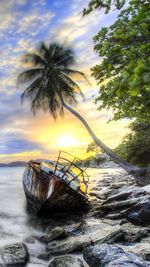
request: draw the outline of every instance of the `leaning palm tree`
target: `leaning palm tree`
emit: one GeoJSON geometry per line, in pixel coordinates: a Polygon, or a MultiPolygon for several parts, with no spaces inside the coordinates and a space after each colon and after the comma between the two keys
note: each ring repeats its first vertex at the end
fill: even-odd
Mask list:
{"type": "Polygon", "coordinates": [[[19,84],[25,84],[26,88],[23,93],[21,97],[23,102],[27,97],[31,102],[31,107],[34,114],[35,114],[37,110],[42,109],[45,111],[50,111],[55,120],[59,113],[62,117],[65,108],[78,118],[87,130],[94,142],[113,159],[113,161],[117,163],[127,171],[128,173],[133,175],[138,183],[145,183],[149,182],[150,173],[149,169],[141,169],[137,167],[132,165],[121,158],[117,155],[98,138],[88,124],[84,118],[75,110],[70,106],[73,102],[77,102],[76,96],[79,94],[83,97],[83,95],[79,86],[73,78],[73,75],[80,75],[83,79],[87,79],[84,73],[71,68],[75,62],[74,52],[71,49],[57,43],[51,43],[48,47],[45,43],[41,43],[39,47],[36,51],[36,53],[29,53],[24,56],[24,60],[28,61],[32,64],[32,68],[24,71],[19,75],[18,80],[19,84]]]}

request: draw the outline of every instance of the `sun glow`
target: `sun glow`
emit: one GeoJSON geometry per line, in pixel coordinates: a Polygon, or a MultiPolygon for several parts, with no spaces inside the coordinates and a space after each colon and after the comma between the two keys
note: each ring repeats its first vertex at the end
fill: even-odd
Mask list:
{"type": "Polygon", "coordinates": [[[58,146],[63,147],[74,146],[79,145],[78,141],[77,140],[73,135],[65,134],[61,136],[58,138],[58,146]]]}

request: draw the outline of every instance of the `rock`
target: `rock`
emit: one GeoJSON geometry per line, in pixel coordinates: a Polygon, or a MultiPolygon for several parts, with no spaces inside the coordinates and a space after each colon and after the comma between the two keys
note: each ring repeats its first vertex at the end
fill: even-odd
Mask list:
{"type": "Polygon", "coordinates": [[[128,223],[128,220],[126,219],[122,219],[120,223],[120,225],[122,225],[128,223]]]}
{"type": "Polygon", "coordinates": [[[150,197],[148,196],[146,197],[138,202],[138,203],[125,211],[124,214],[127,220],[136,225],[138,225],[145,226],[150,225],[150,197]]]}
{"type": "Polygon", "coordinates": [[[112,243],[116,241],[121,238],[122,234],[121,229],[120,231],[120,226],[117,225],[113,227],[107,224],[101,222],[101,223],[94,225],[83,226],[83,233],[77,236],[70,236],[67,238],[57,241],[50,242],[48,245],[48,250],[49,254],[53,254],[58,255],[68,253],[75,251],[81,251],[86,247],[92,244],[108,242],[108,243],[112,243]]]}
{"type": "Polygon", "coordinates": [[[111,189],[118,189],[124,186],[127,186],[127,183],[125,182],[119,182],[115,183],[111,183],[111,189]]]}
{"type": "Polygon", "coordinates": [[[101,169],[102,168],[116,168],[119,166],[117,164],[111,161],[103,163],[100,164],[101,169]]]}
{"type": "Polygon", "coordinates": [[[120,225],[121,221],[122,220],[112,220],[105,217],[106,218],[102,219],[102,222],[111,226],[120,225]]]}
{"type": "Polygon", "coordinates": [[[135,244],[131,246],[131,245],[129,246],[125,246],[121,245],[122,248],[127,252],[133,253],[136,254],[136,255],[141,257],[145,260],[150,261],[150,243],[137,243],[139,244],[135,244]]]}
{"type": "Polygon", "coordinates": [[[98,192],[97,189],[95,192],[93,189],[91,193],[90,191],[90,196],[95,196],[100,199],[105,199],[109,196],[108,195],[113,191],[108,188],[104,187],[105,188],[100,188],[98,192]]]}
{"type": "Polygon", "coordinates": [[[128,253],[126,252],[121,248],[117,246],[103,244],[103,245],[90,246],[84,250],[84,254],[83,255],[85,260],[89,265],[91,267],[128,267],[150,267],[150,263],[131,253],[128,253]]]}
{"type": "Polygon", "coordinates": [[[76,236],[78,237],[71,236],[64,240],[54,241],[48,244],[48,252],[51,256],[51,254],[56,255],[60,255],[68,253],[75,251],[79,251],[88,246],[91,244],[91,240],[90,236],[86,236],[82,235],[80,236],[76,236]]]}
{"type": "Polygon", "coordinates": [[[49,267],[84,267],[84,265],[81,259],[77,257],[70,255],[64,255],[62,256],[56,257],[50,262],[49,267]]]}
{"type": "Polygon", "coordinates": [[[122,190],[122,188],[120,192],[109,197],[107,199],[104,203],[104,204],[116,201],[120,200],[119,201],[130,199],[129,198],[129,197],[134,198],[138,198],[140,196],[146,195],[148,192],[150,187],[146,186],[142,188],[137,187],[139,186],[131,186],[127,188],[122,190]]]}
{"type": "Polygon", "coordinates": [[[109,214],[105,216],[105,218],[115,220],[122,219],[123,217],[124,216],[120,213],[109,213],[109,214]]]}
{"type": "Polygon", "coordinates": [[[45,261],[49,260],[49,257],[48,253],[43,253],[36,256],[38,259],[47,260],[45,261]]]}
{"type": "Polygon", "coordinates": [[[26,245],[23,243],[15,243],[17,244],[12,244],[4,247],[1,252],[2,254],[2,258],[5,264],[9,265],[24,264],[28,261],[28,251],[26,245]]]}
{"type": "Polygon", "coordinates": [[[72,223],[69,225],[65,225],[64,227],[65,231],[69,234],[67,235],[75,235],[79,234],[82,230],[82,228],[83,222],[79,222],[77,223],[72,223]]]}
{"type": "Polygon", "coordinates": [[[147,185],[141,188],[144,189],[144,191],[148,194],[150,194],[150,184],[148,185],[147,185]]]}
{"type": "Polygon", "coordinates": [[[122,209],[122,210],[129,207],[134,205],[138,203],[139,201],[143,199],[143,197],[138,197],[140,198],[133,198],[121,201],[114,201],[113,203],[103,204],[101,205],[101,209],[106,210],[106,211],[113,210],[122,209]]]}
{"type": "Polygon", "coordinates": [[[124,190],[124,191],[118,193],[112,196],[111,196],[108,198],[107,199],[104,203],[104,204],[112,202],[118,200],[125,200],[130,196],[132,195],[132,191],[128,190],[124,190]]]}
{"type": "Polygon", "coordinates": [[[148,236],[143,238],[142,238],[140,242],[143,243],[149,243],[150,245],[150,236],[148,236]]]}
{"type": "Polygon", "coordinates": [[[147,236],[148,234],[147,230],[144,228],[138,227],[130,223],[125,223],[127,224],[123,224],[121,227],[121,228],[124,238],[125,241],[132,242],[138,241],[143,237],[147,236]]]}
{"type": "Polygon", "coordinates": [[[137,185],[142,186],[149,185],[150,183],[150,169],[148,167],[144,167],[139,169],[134,170],[134,177],[137,185]]]}
{"type": "Polygon", "coordinates": [[[35,241],[34,237],[27,237],[24,241],[24,242],[32,244],[36,242],[35,241]]]}
{"type": "Polygon", "coordinates": [[[57,227],[52,230],[51,231],[47,236],[47,241],[50,242],[50,241],[62,239],[68,236],[68,234],[64,228],[62,227],[57,227]]]}

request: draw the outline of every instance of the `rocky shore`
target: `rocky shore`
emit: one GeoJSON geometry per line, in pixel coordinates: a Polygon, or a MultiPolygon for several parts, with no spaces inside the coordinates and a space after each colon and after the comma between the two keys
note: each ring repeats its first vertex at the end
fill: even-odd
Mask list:
{"type": "Polygon", "coordinates": [[[90,197],[90,202],[88,207],[83,211],[77,211],[71,214],[58,213],[49,218],[40,218],[41,226],[44,230],[42,235],[32,236],[20,243],[11,244],[3,247],[0,253],[2,261],[1,266],[30,266],[35,239],[43,246],[43,250],[38,252],[37,258],[43,260],[42,264],[38,263],[37,266],[62,267],[114,267],[126,266],[133,267],[150,267],[150,186],[140,187],[136,186],[132,177],[126,174],[122,169],[118,168],[118,172],[114,173],[108,172],[106,167],[103,171],[103,179],[95,179],[93,174],[92,182],[89,193],[90,197]]]}

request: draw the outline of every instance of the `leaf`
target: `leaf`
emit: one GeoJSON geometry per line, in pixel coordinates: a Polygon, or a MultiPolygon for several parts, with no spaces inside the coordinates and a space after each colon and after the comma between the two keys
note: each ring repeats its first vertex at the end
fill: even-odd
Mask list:
{"type": "Polygon", "coordinates": [[[126,70],[124,72],[123,70],[122,76],[126,79],[130,77],[130,73],[126,70]]]}
{"type": "Polygon", "coordinates": [[[140,92],[138,88],[130,88],[129,93],[129,95],[134,96],[138,96],[140,92]]]}
{"type": "Polygon", "coordinates": [[[150,85],[145,86],[144,88],[146,92],[150,92],[150,85]]]}
{"type": "Polygon", "coordinates": [[[143,80],[145,83],[149,83],[150,81],[150,73],[145,73],[143,76],[143,80]]]}

